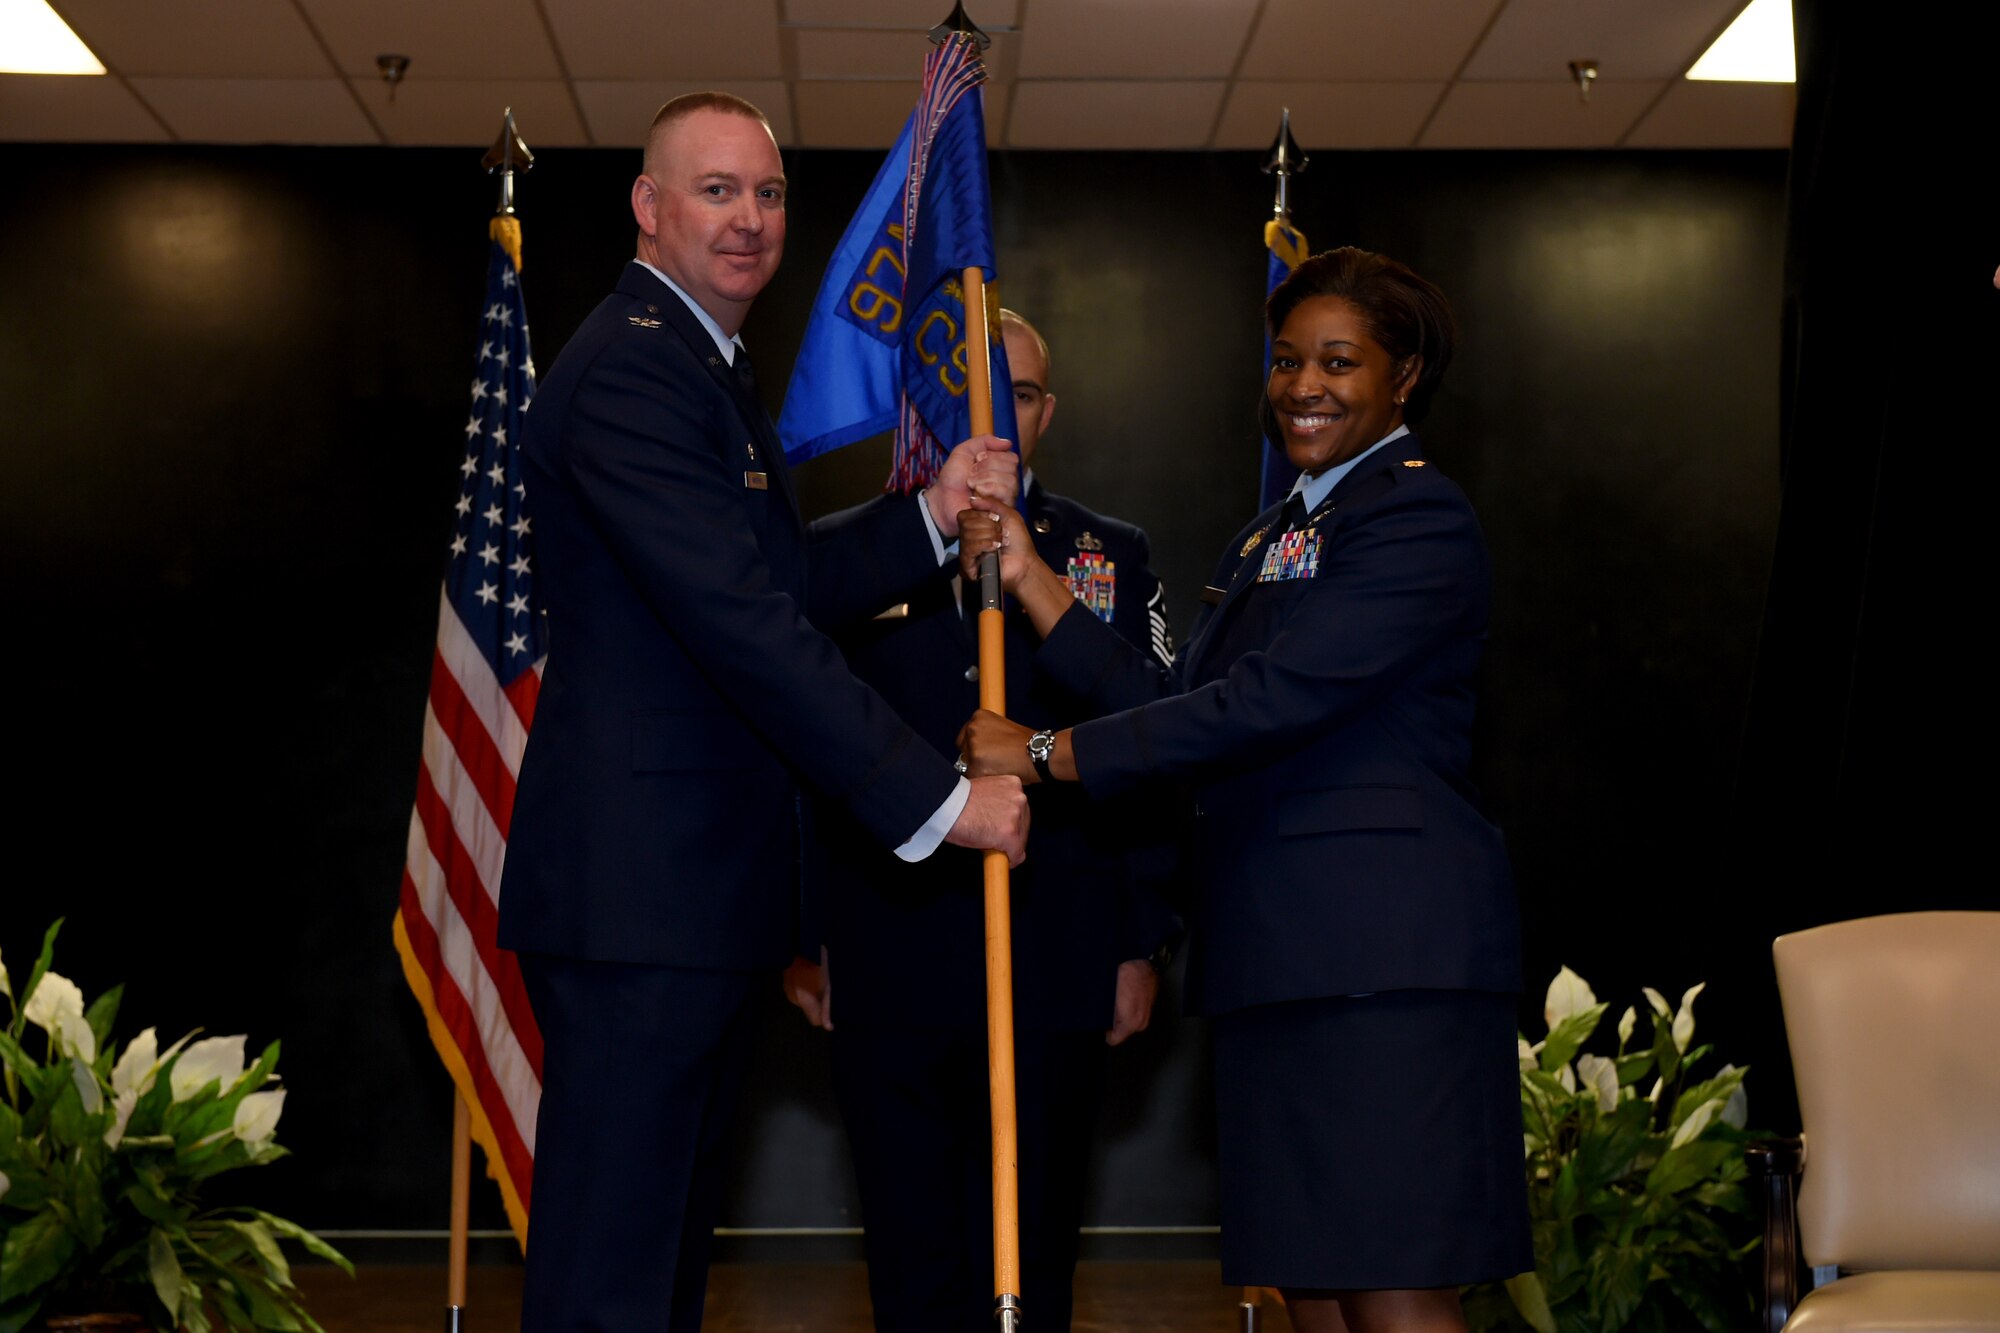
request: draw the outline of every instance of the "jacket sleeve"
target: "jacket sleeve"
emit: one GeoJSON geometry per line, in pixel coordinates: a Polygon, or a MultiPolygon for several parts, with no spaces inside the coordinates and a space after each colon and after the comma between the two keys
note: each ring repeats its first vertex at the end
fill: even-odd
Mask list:
{"type": "Polygon", "coordinates": [[[809,528],[807,612],[814,624],[833,632],[877,614],[935,576],[941,567],[918,506],[924,502],[918,496],[881,495],[863,504],[816,520],[809,528]]]}
{"type": "MultiPolygon", "coordinates": [[[[1470,508],[1454,491],[1414,488],[1351,520],[1355,526],[1331,537],[1325,563],[1283,629],[1262,650],[1246,653],[1219,680],[1081,725],[1070,738],[1080,777],[1093,796],[1113,795],[1147,779],[1188,778],[1274,760],[1355,719],[1455,635],[1483,630],[1484,546],[1470,508]]],[[[1099,667],[1103,680],[1138,680],[1134,670],[1099,667]]]]}
{"type": "Polygon", "coordinates": [[[742,501],[712,443],[717,426],[692,377],[647,347],[615,338],[598,354],[572,400],[563,447],[563,465],[587,516],[654,613],[710,682],[802,777],[848,804],[871,833],[886,845],[898,846],[926,822],[954,789],[957,777],[943,757],[905,727],[883,700],[849,673],[835,645],[807,622],[796,600],[774,584],[763,552],[743,518],[742,501]]]}

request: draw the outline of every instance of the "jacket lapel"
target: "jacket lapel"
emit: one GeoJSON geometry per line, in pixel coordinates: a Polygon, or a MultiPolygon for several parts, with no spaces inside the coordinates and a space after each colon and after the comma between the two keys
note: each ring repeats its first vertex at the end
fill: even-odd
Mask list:
{"type": "Polygon", "coordinates": [[[1254,581],[1261,564],[1261,553],[1283,509],[1283,501],[1260,514],[1249,538],[1241,550],[1235,570],[1220,602],[1201,625],[1198,635],[1187,647],[1186,680],[1193,681],[1202,661],[1218,638],[1230,612],[1241,596],[1254,581]]]}

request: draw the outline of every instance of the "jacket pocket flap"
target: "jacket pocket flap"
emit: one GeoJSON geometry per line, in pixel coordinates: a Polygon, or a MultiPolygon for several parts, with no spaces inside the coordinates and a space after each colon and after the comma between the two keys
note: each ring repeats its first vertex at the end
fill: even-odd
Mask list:
{"type": "Polygon", "coordinates": [[[631,764],[634,772],[706,771],[751,768],[761,746],[731,714],[717,712],[658,712],[633,714],[631,725],[631,764]]]}
{"type": "Polygon", "coordinates": [[[1359,786],[1300,792],[1281,798],[1277,814],[1279,835],[1283,836],[1379,829],[1420,829],[1425,825],[1421,794],[1414,788],[1390,786],[1359,786]]]}

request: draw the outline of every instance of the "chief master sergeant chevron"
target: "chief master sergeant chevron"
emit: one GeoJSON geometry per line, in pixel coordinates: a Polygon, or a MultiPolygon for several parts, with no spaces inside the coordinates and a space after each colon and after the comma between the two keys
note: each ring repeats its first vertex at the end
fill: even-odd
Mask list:
{"type": "Polygon", "coordinates": [[[773,136],[757,108],[722,93],[697,93],[670,101],[654,119],[630,201],[639,229],[636,260],[566,345],[538,393],[521,444],[550,630],[545,678],[521,773],[502,888],[499,943],[518,952],[544,1047],[522,1327],[532,1333],[699,1329],[719,1183],[717,1150],[746,1068],[748,998],[794,954],[800,782],[842,802],[872,835],[910,861],[946,842],[1024,853],[1028,807],[1015,778],[964,780],[846,668],[833,644],[814,627],[875,613],[891,593],[941,563],[972,492],[1011,504],[1018,465],[1003,441],[981,436],[958,446],[930,490],[870,522],[825,534],[802,526],[777,434],[757,402],[738,328],[779,263],[785,231],[785,177],[773,136]]]}

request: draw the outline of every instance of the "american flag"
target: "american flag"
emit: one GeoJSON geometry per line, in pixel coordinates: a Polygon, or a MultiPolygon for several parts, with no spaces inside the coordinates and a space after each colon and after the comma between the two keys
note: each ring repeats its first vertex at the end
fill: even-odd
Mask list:
{"type": "Polygon", "coordinates": [[[487,287],[447,572],[443,583],[419,774],[394,933],[406,976],[425,1011],[433,1041],[471,1111],[473,1138],[483,1146],[517,1236],[525,1241],[543,1047],[515,957],[496,945],[497,900],[519,767],[540,686],[545,630],[533,583],[532,538],[519,457],[522,422],[535,384],[516,256],[497,239],[490,249],[487,287]]]}

